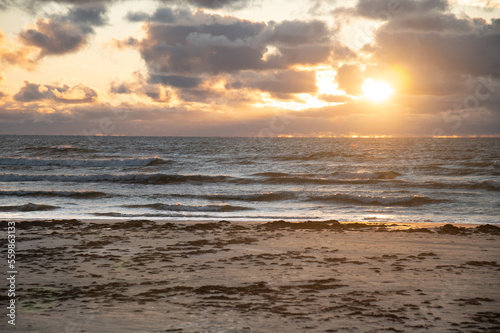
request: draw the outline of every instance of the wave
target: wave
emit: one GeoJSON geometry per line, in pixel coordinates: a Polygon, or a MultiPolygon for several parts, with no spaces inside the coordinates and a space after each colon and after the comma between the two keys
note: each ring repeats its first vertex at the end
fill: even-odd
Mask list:
{"type": "Polygon", "coordinates": [[[251,176],[268,177],[290,177],[290,174],[277,172],[265,172],[261,173],[256,173],[251,176]]]}
{"type": "Polygon", "coordinates": [[[394,179],[403,174],[393,171],[378,171],[376,172],[336,172],[332,174],[335,177],[339,179],[394,179]]]}
{"type": "Polygon", "coordinates": [[[414,195],[415,196],[393,197],[386,197],[368,196],[354,195],[339,193],[331,195],[312,196],[308,197],[310,201],[330,202],[337,202],[364,205],[399,206],[418,206],[427,204],[440,203],[444,200],[431,199],[430,197],[414,195]]]}
{"type": "Polygon", "coordinates": [[[450,183],[431,181],[422,182],[404,183],[400,184],[406,187],[440,189],[451,189],[480,190],[491,190],[496,191],[500,190],[500,182],[495,180],[487,180],[480,182],[470,182],[456,183],[448,182],[450,183]]]}
{"type": "Polygon", "coordinates": [[[369,179],[352,179],[346,180],[332,178],[312,177],[300,177],[288,176],[290,177],[269,178],[261,181],[263,183],[276,184],[290,184],[305,185],[305,184],[320,185],[347,184],[345,183],[352,184],[354,183],[359,184],[372,184],[377,182],[377,180],[369,179]]]}
{"type": "Polygon", "coordinates": [[[197,184],[204,183],[211,183],[224,182],[234,180],[232,177],[226,176],[191,175],[183,175],[153,174],[133,173],[135,174],[126,174],[116,175],[110,174],[88,175],[56,175],[52,174],[48,175],[5,174],[0,174],[0,181],[9,182],[49,181],[52,182],[116,182],[129,183],[152,184],[160,184],[183,183],[189,182],[197,184]]]}
{"type": "MultiPolygon", "coordinates": [[[[179,218],[212,219],[216,219],[220,220],[221,216],[220,215],[206,214],[201,214],[181,212],[162,213],[158,213],[150,214],[152,213],[142,214],[125,213],[113,212],[95,212],[90,215],[110,217],[131,218],[179,218]]],[[[245,221],[268,220],[303,220],[305,217],[297,216],[268,215],[261,215],[255,216],[251,215],[232,215],[230,219],[241,219],[245,221]]],[[[314,216],[310,216],[306,219],[311,220],[320,220],[322,217],[314,216]]]]}
{"type": "Polygon", "coordinates": [[[48,205],[40,204],[35,204],[30,202],[30,203],[24,205],[10,206],[0,206],[0,211],[5,211],[3,212],[12,211],[19,211],[23,212],[34,211],[45,211],[54,210],[59,208],[61,207],[48,205]]]}
{"type": "Polygon", "coordinates": [[[40,174],[33,175],[21,174],[0,174],[0,181],[7,182],[22,182],[39,181],[62,182],[110,182],[129,183],[152,184],[158,185],[162,184],[185,183],[201,184],[206,183],[222,183],[245,184],[324,184],[372,184],[387,179],[382,177],[360,176],[344,178],[330,175],[292,175],[267,177],[249,178],[240,178],[223,175],[189,175],[167,174],[155,173],[157,174],[134,173],[132,174],[119,174],[75,175],[60,175],[50,174],[46,175],[40,174]]]}
{"type": "Polygon", "coordinates": [[[251,176],[256,176],[261,178],[262,182],[267,183],[272,183],[283,184],[287,183],[298,184],[328,184],[351,183],[374,183],[381,180],[392,180],[402,175],[403,174],[393,171],[379,171],[375,172],[336,172],[329,174],[291,174],[275,172],[257,173],[251,176]]]}
{"type": "Polygon", "coordinates": [[[178,203],[176,204],[171,204],[153,203],[155,204],[133,205],[127,205],[121,206],[127,208],[148,208],[156,210],[172,211],[179,212],[187,211],[204,212],[230,212],[237,211],[252,210],[252,208],[245,207],[239,206],[234,206],[226,204],[220,205],[193,206],[178,203]]]}
{"type": "Polygon", "coordinates": [[[498,191],[500,190],[500,181],[492,180],[488,180],[481,183],[486,189],[498,191]]]}
{"type": "Polygon", "coordinates": [[[68,197],[78,199],[91,199],[105,197],[111,196],[103,192],[95,191],[26,191],[17,190],[13,191],[0,191],[0,196],[19,196],[42,197],[68,197]]]}
{"type": "Polygon", "coordinates": [[[157,157],[153,157],[151,158],[141,158],[119,159],[50,159],[28,158],[0,158],[0,166],[4,165],[9,166],[51,166],[74,167],[130,167],[149,166],[168,163],[170,162],[157,157]]]}
{"type": "Polygon", "coordinates": [[[486,168],[491,167],[493,167],[492,166],[497,168],[500,167],[500,165],[496,165],[498,164],[498,162],[486,161],[469,161],[467,162],[463,162],[459,164],[466,167],[486,168]]]}
{"type": "Polygon", "coordinates": [[[294,193],[290,192],[268,192],[266,193],[249,194],[231,195],[218,194],[206,195],[177,194],[171,194],[167,196],[172,197],[180,198],[201,199],[210,200],[233,201],[251,201],[264,202],[268,201],[271,202],[285,200],[290,200],[295,198],[298,196],[294,193]]]}
{"type": "Polygon", "coordinates": [[[136,217],[143,218],[182,218],[186,217],[195,218],[209,218],[213,216],[207,215],[193,215],[178,213],[172,213],[164,214],[166,213],[144,214],[133,214],[113,212],[97,212],[95,213],[91,213],[91,215],[98,216],[110,217],[127,218],[138,218],[136,217]]]}
{"type": "Polygon", "coordinates": [[[364,155],[345,153],[347,152],[318,152],[316,153],[307,154],[301,155],[300,154],[294,155],[281,155],[274,157],[276,160],[283,161],[308,161],[325,160],[329,160],[341,158],[364,158],[364,155]]]}
{"type": "Polygon", "coordinates": [[[52,153],[57,152],[61,152],[68,153],[66,152],[87,153],[91,153],[95,152],[95,150],[87,148],[83,148],[75,147],[71,145],[57,145],[53,146],[31,147],[27,147],[23,149],[27,151],[45,152],[52,153]]]}

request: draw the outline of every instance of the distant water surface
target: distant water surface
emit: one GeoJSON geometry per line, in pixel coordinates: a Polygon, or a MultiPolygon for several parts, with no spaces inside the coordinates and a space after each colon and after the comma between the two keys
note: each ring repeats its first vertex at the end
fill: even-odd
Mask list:
{"type": "Polygon", "coordinates": [[[337,219],[341,221],[479,223],[500,224],[500,138],[433,139],[421,138],[385,138],[381,139],[349,138],[229,138],[30,136],[0,136],[2,147],[0,155],[0,218],[106,218],[196,220],[213,220],[228,219],[253,221],[283,219],[337,219]]]}

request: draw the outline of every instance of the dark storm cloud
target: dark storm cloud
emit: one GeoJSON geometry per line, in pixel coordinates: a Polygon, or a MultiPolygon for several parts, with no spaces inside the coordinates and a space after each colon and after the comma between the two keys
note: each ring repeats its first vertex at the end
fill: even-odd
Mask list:
{"type": "Polygon", "coordinates": [[[14,99],[19,102],[34,102],[44,100],[53,100],[57,102],[70,104],[89,103],[93,102],[97,96],[97,92],[91,88],[81,84],[71,87],[65,85],[61,87],[50,85],[43,85],[32,83],[25,81],[25,84],[18,93],[14,95],[14,99]]]}

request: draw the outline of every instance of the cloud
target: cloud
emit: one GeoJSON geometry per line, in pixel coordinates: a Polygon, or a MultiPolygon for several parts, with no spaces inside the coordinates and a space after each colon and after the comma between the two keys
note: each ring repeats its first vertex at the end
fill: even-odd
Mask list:
{"type": "MultiPolygon", "coordinates": [[[[351,94],[360,94],[359,88],[365,78],[377,76],[391,82],[400,94],[427,96],[458,96],[471,93],[470,81],[478,77],[487,77],[491,75],[496,78],[500,78],[500,20],[494,19],[490,22],[480,18],[471,18],[464,15],[459,17],[451,11],[449,1],[413,0],[359,0],[354,7],[337,9],[335,13],[338,19],[342,20],[342,15],[380,20],[385,22],[374,32],[374,41],[361,49],[362,54],[368,57],[369,62],[358,63],[353,59],[338,69],[337,79],[340,88],[351,94]],[[365,70],[361,72],[361,64],[365,70]]],[[[431,106],[430,110],[437,110],[431,106]]]]}
{"type": "Polygon", "coordinates": [[[65,15],[59,15],[54,17],[62,21],[66,21],[76,25],[91,27],[94,26],[103,26],[108,23],[107,12],[107,8],[104,6],[87,6],[81,7],[75,6],[69,10],[69,12],[65,15]]]}
{"type": "Polygon", "coordinates": [[[129,83],[125,82],[112,82],[110,88],[110,92],[114,94],[130,94],[134,92],[134,90],[132,86],[129,83]]]}
{"type": "Polygon", "coordinates": [[[443,25],[447,22],[449,26],[453,26],[448,29],[443,28],[436,31],[430,31],[426,28],[421,28],[402,30],[392,30],[390,24],[377,30],[375,47],[373,53],[377,61],[381,63],[400,63],[415,69],[428,69],[428,75],[442,73],[478,76],[491,74],[496,77],[500,77],[500,21],[494,20],[489,24],[483,21],[469,19],[469,32],[456,31],[456,26],[459,22],[463,27],[463,19],[454,18],[448,15],[446,20],[440,21],[443,25]]]}
{"type": "Polygon", "coordinates": [[[97,97],[97,92],[91,88],[81,84],[71,87],[65,85],[61,87],[50,85],[43,85],[32,83],[25,81],[25,85],[20,89],[18,93],[13,96],[15,101],[27,103],[45,100],[52,100],[61,103],[70,104],[93,103],[97,97]]]}
{"type": "Polygon", "coordinates": [[[94,33],[93,26],[102,26],[107,24],[107,9],[103,6],[87,6],[82,7],[78,6],[71,7],[65,15],[57,14],[45,19],[38,19],[35,26],[24,30],[19,33],[20,40],[26,45],[36,47],[40,49],[39,58],[51,55],[61,55],[76,52],[83,48],[89,41],[89,36],[94,33]]]}
{"type": "Polygon", "coordinates": [[[348,96],[342,95],[336,95],[322,94],[318,96],[319,99],[330,103],[343,103],[347,102],[351,100],[348,96]]]}
{"type": "Polygon", "coordinates": [[[119,0],[0,0],[0,10],[7,10],[11,8],[21,9],[33,15],[37,15],[43,11],[46,6],[55,3],[65,5],[71,5],[84,7],[101,6],[106,6],[113,3],[119,0]]]}
{"type": "MultiPolygon", "coordinates": [[[[11,66],[18,66],[28,70],[32,70],[35,66],[36,62],[33,58],[33,48],[28,47],[24,45],[17,43],[8,39],[2,31],[0,31],[0,69],[2,69],[11,66]]],[[[1,76],[0,79],[1,82],[1,76]]]]}
{"type": "Polygon", "coordinates": [[[217,15],[198,14],[190,18],[194,20],[189,24],[180,23],[168,24],[158,24],[150,20],[156,16],[158,11],[151,16],[146,28],[146,38],[138,42],[138,48],[149,69],[152,74],[169,74],[206,73],[210,74],[227,73],[249,70],[286,69],[295,65],[310,65],[327,62],[334,49],[340,50],[338,43],[332,40],[332,33],[324,21],[287,21],[267,24],[228,17],[221,17],[217,15]]]}
{"type": "Polygon", "coordinates": [[[302,93],[314,93],[317,89],[313,71],[298,71],[293,68],[298,65],[309,66],[331,62],[333,57],[353,59],[353,52],[335,39],[335,31],[331,30],[325,22],[317,20],[307,21],[290,21],[262,23],[245,20],[229,16],[221,16],[197,12],[193,13],[182,10],[178,16],[172,9],[159,8],[151,16],[141,12],[127,14],[129,20],[145,22],[145,37],[141,40],[132,38],[117,43],[118,47],[130,46],[138,49],[147,66],[149,74],[148,83],[172,87],[180,98],[189,101],[208,101],[207,94],[211,93],[215,97],[229,93],[207,88],[210,80],[219,78],[227,82],[226,86],[234,90],[255,90],[268,92],[275,97],[283,99],[291,99],[293,94],[302,93]]]}
{"type": "Polygon", "coordinates": [[[198,86],[202,81],[200,78],[192,77],[177,75],[150,75],[150,83],[159,83],[161,84],[179,88],[194,88],[198,86]]]}
{"type": "Polygon", "coordinates": [[[164,87],[157,83],[148,83],[140,72],[134,72],[132,77],[124,81],[115,81],[111,82],[109,90],[110,94],[121,95],[128,95],[133,94],[146,96],[150,98],[154,101],[164,103],[169,101],[172,93],[169,89],[164,87]]]}
{"type": "Polygon", "coordinates": [[[36,23],[36,28],[24,30],[19,35],[20,39],[27,45],[34,46],[40,48],[39,58],[49,55],[60,55],[77,51],[87,44],[88,40],[87,35],[89,34],[80,28],[68,23],[51,20],[38,19],[36,23]]]}
{"type": "Polygon", "coordinates": [[[345,92],[350,95],[358,95],[362,93],[361,88],[362,84],[366,78],[361,69],[356,65],[351,64],[341,65],[337,72],[336,79],[338,83],[338,87],[345,92]]]}
{"type": "Polygon", "coordinates": [[[291,99],[290,94],[309,93],[313,93],[317,91],[316,80],[316,71],[310,71],[282,70],[284,71],[262,72],[258,72],[248,73],[242,76],[240,80],[230,84],[225,88],[230,89],[234,89],[249,88],[261,91],[268,92],[275,97],[285,99],[291,99]]]}
{"type": "Polygon", "coordinates": [[[190,11],[183,9],[174,9],[167,7],[161,7],[156,10],[152,15],[144,12],[130,12],[126,15],[126,19],[132,22],[145,22],[168,23],[172,23],[182,21],[188,21],[193,17],[190,11]]]}
{"type": "Polygon", "coordinates": [[[224,7],[228,8],[239,9],[246,7],[250,0],[182,0],[184,1],[178,0],[160,0],[164,3],[173,4],[183,4],[187,3],[194,6],[202,8],[215,9],[224,8],[224,7]]]}
{"type": "MultiPolygon", "coordinates": [[[[338,61],[356,59],[356,54],[337,39],[337,30],[332,30],[326,22],[318,20],[299,20],[263,23],[246,20],[235,17],[189,11],[185,9],[159,8],[151,14],[142,12],[129,12],[125,19],[145,22],[144,26],[145,37],[140,40],[132,37],[114,43],[117,48],[131,47],[138,50],[148,69],[147,84],[158,84],[172,89],[177,97],[184,101],[207,102],[209,94],[213,94],[213,99],[225,98],[243,101],[254,98],[248,97],[252,90],[267,92],[274,97],[282,99],[294,99],[293,94],[306,93],[313,93],[317,92],[315,72],[295,70],[296,66],[314,66],[320,64],[332,65],[338,61]],[[225,84],[228,90],[212,89],[210,84],[225,84]]],[[[125,86],[114,86],[113,91],[128,91],[125,86]]]]}
{"type": "MultiPolygon", "coordinates": [[[[35,14],[41,11],[45,5],[52,3],[56,3],[70,5],[77,5],[81,6],[90,5],[106,5],[115,3],[121,1],[119,0],[0,0],[0,10],[6,10],[9,8],[20,8],[32,14],[35,14]]],[[[159,0],[159,2],[169,5],[184,6],[192,6],[200,8],[215,9],[219,9],[223,8],[230,9],[243,9],[252,2],[249,0],[159,0]]],[[[125,2],[126,0],[120,0],[125,2]]]]}
{"type": "Polygon", "coordinates": [[[305,44],[330,43],[330,36],[331,32],[325,22],[316,20],[310,21],[305,21],[295,20],[293,21],[285,21],[277,23],[271,22],[267,25],[267,29],[263,32],[261,37],[265,42],[273,44],[295,45],[298,44],[305,44]]]}
{"type": "Polygon", "coordinates": [[[378,20],[390,20],[396,17],[433,12],[442,12],[449,9],[449,5],[447,0],[359,0],[355,6],[350,8],[342,7],[335,9],[334,13],[338,15],[341,14],[352,16],[356,16],[378,20]]]}
{"type": "Polygon", "coordinates": [[[261,24],[257,24],[246,21],[242,21],[231,24],[220,24],[193,26],[177,25],[172,26],[156,25],[148,25],[146,38],[140,42],[139,50],[151,73],[161,74],[166,73],[218,73],[260,67],[263,50],[261,47],[253,47],[240,42],[255,36],[262,28],[261,24]],[[223,41],[227,44],[222,45],[223,41]]]}

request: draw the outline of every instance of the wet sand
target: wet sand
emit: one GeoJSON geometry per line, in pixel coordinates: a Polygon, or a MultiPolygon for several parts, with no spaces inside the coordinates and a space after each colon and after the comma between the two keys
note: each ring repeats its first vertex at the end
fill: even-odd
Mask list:
{"type": "MultiPolygon", "coordinates": [[[[16,326],[7,325],[6,307],[8,299],[4,288],[0,297],[2,312],[1,330],[26,332],[500,332],[500,228],[492,226],[470,226],[319,222],[294,223],[279,221],[266,223],[220,222],[201,223],[148,221],[93,221],[60,220],[56,221],[16,221],[17,267],[16,326]]],[[[6,262],[6,242],[4,236],[1,261],[6,262]]],[[[1,221],[2,230],[7,230],[7,221],[1,221]]]]}

